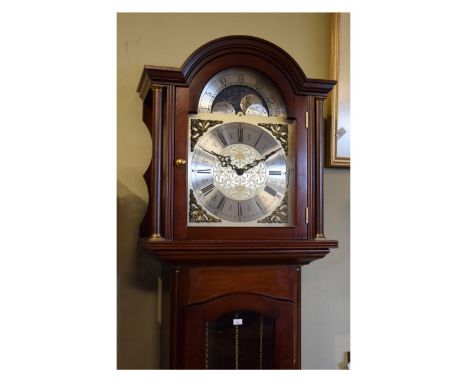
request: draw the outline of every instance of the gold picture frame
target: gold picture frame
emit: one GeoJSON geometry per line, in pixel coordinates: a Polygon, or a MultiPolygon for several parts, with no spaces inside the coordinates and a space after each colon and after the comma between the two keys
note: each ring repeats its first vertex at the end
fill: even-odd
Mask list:
{"type": "Polygon", "coordinates": [[[327,158],[326,163],[327,167],[339,167],[350,168],[350,125],[349,121],[350,99],[349,82],[350,84],[350,40],[349,36],[350,30],[350,13],[331,13],[330,18],[329,73],[330,79],[337,81],[337,84],[331,92],[329,96],[330,102],[330,114],[327,126],[327,158]]]}

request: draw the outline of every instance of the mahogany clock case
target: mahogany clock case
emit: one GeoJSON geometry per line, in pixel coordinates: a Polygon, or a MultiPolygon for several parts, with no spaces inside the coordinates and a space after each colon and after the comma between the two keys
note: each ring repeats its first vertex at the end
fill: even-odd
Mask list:
{"type": "Polygon", "coordinates": [[[177,242],[184,248],[191,244],[186,241],[212,241],[218,239],[223,242],[238,241],[281,240],[283,247],[287,241],[292,247],[299,245],[299,250],[303,249],[301,241],[306,240],[309,247],[335,247],[337,242],[324,240],[323,227],[323,192],[322,185],[323,147],[323,101],[336,81],[308,79],[291,56],[270,42],[249,36],[231,36],[215,40],[201,47],[191,55],[180,69],[145,66],[138,88],[143,104],[143,118],[151,133],[153,141],[153,157],[145,177],[150,193],[149,207],[141,225],[140,234],[142,244],[150,249],[155,243],[161,251],[177,242]],[[294,211],[295,221],[294,227],[287,227],[238,229],[217,227],[188,227],[186,223],[187,209],[187,169],[176,167],[173,162],[180,158],[187,160],[187,130],[189,115],[196,113],[200,96],[205,84],[218,73],[231,67],[248,67],[263,73],[275,83],[282,95],[287,108],[288,119],[295,121],[296,142],[295,153],[296,175],[297,180],[294,211]],[[164,243],[147,240],[158,235],[164,239],[164,243]]]}
{"type": "Polygon", "coordinates": [[[274,368],[281,369],[300,368],[300,267],[326,255],[339,243],[325,238],[323,219],[323,175],[324,147],[323,102],[336,81],[309,79],[290,55],[270,42],[252,36],[229,36],[212,41],[197,49],[180,68],[145,66],[137,89],[143,102],[143,119],[150,132],[152,140],[152,161],[144,176],[149,192],[148,209],[140,227],[140,246],[163,262],[165,270],[163,284],[165,288],[163,327],[163,365],[172,368],[274,368]],[[211,78],[230,68],[246,68],[260,73],[271,81],[281,94],[287,112],[286,119],[294,123],[295,138],[290,149],[294,155],[295,186],[292,201],[293,223],[286,226],[267,226],[231,227],[188,224],[187,217],[189,201],[188,182],[188,129],[190,116],[197,113],[202,91],[211,78]],[[244,326],[226,324],[244,318],[244,326]],[[246,349],[257,349],[253,357],[246,349]],[[253,358],[256,364],[247,363],[253,358]]]}

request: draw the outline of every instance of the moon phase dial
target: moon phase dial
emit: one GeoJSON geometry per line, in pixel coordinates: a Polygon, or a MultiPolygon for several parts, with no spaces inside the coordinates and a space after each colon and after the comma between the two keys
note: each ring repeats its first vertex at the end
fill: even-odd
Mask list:
{"type": "Polygon", "coordinates": [[[260,219],[272,213],[282,202],[288,188],[288,172],[290,168],[289,161],[281,144],[269,131],[253,124],[241,122],[232,122],[213,127],[201,138],[197,142],[190,160],[191,188],[199,204],[213,216],[227,222],[256,223],[260,219]]]}
{"type": "Polygon", "coordinates": [[[201,94],[198,107],[198,113],[221,113],[243,115],[274,116],[285,118],[287,116],[286,105],[277,87],[270,78],[252,69],[239,67],[225,70],[217,74],[208,81],[201,94]]]}

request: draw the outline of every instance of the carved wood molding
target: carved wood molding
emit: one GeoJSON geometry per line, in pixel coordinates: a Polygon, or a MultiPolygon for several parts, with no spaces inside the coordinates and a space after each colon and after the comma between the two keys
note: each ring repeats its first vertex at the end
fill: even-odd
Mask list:
{"type": "Polygon", "coordinates": [[[304,265],[328,255],[330,248],[338,248],[338,242],[334,240],[309,240],[287,241],[261,241],[257,242],[225,241],[221,242],[217,241],[164,241],[156,242],[145,239],[140,239],[139,244],[144,248],[152,251],[161,260],[173,265],[180,265],[195,264],[199,265],[222,264],[263,264],[291,264],[304,265]]]}

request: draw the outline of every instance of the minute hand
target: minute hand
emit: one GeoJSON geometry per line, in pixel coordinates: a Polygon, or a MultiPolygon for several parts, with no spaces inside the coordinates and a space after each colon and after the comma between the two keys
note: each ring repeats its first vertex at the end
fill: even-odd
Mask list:
{"type": "Polygon", "coordinates": [[[266,160],[277,152],[281,150],[281,148],[279,148],[269,153],[262,158],[261,159],[257,159],[243,167],[241,170],[246,171],[256,166],[261,162],[266,160]]]}

